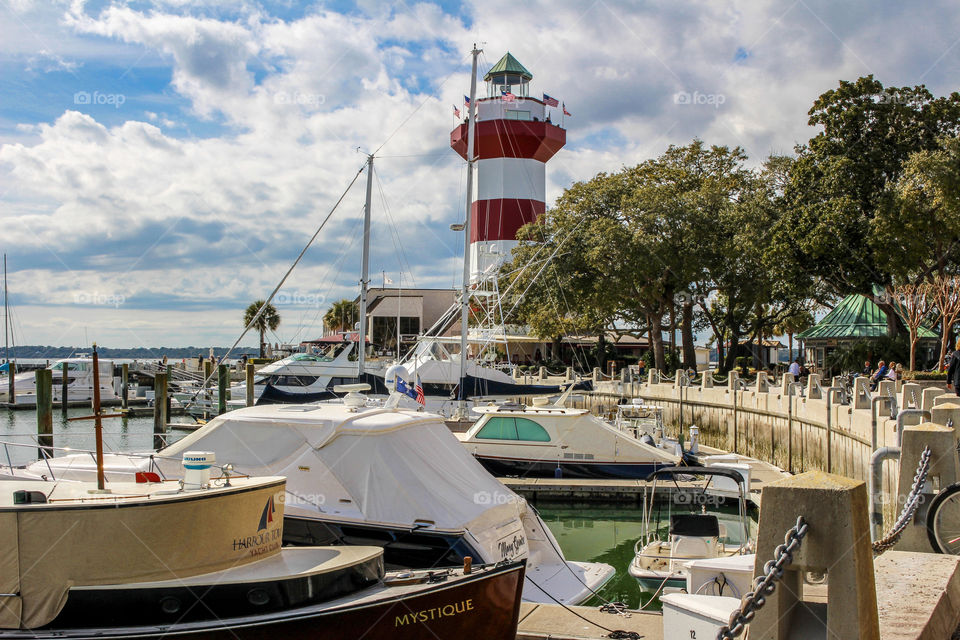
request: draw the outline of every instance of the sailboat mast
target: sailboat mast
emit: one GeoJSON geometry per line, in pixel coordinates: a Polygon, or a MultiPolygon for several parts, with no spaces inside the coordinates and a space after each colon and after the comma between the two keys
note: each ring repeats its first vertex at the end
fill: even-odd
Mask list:
{"type": "Polygon", "coordinates": [[[467,142],[467,169],[464,235],[464,256],[461,307],[461,337],[460,360],[459,393],[459,410],[462,417],[465,413],[465,385],[467,358],[470,270],[470,243],[473,185],[473,177],[476,119],[476,85],[478,56],[480,52],[474,43],[472,54],[472,64],[470,94],[470,101],[467,111],[468,135],[467,142]]]}
{"type": "Polygon", "coordinates": [[[4,323],[5,345],[5,358],[8,365],[8,374],[12,376],[13,372],[10,366],[9,339],[9,331],[8,327],[9,321],[8,298],[7,275],[7,257],[4,252],[3,259],[3,263],[4,271],[3,275],[4,295],[4,323]]]}
{"type": "Polygon", "coordinates": [[[364,223],[362,253],[362,263],[360,299],[358,340],[358,377],[362,377],[365,371],[367,320],[367,300],[369,281],[369,252],[370,238],[373,167],[374,155],[368,155],[367,170],[366,197],[364,211],[364,223]]]}

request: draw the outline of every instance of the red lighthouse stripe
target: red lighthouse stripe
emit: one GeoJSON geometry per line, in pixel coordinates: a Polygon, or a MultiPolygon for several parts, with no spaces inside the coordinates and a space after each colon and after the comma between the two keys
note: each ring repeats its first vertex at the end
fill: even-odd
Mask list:
{"type": "Polygon", "coordinates": [[[540,201],[527,199],[494,199],[477,201],[472,203],[470,243],[481,241],[515,240],[517,232],[521,226],[535,220],[540,215],[545,212],[545,203],[540,201]]]}
{"type": "MultiPolygon", "coordinates": [[[[567,131],[555,125],[543,122],[498,119],[479,122],[476,128],[475,151],[476,159],[503,158],[528,158],[546,162],[565,145],[567,131]]],[[[467,137],[467,125],[463,124],[451,131],[451,147],[466,159],[467,137]]]]}

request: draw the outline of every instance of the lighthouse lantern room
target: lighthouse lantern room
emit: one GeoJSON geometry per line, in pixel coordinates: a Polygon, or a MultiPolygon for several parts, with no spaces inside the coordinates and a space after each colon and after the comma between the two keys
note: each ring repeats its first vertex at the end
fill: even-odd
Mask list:
{"type": "Polygon", "coordinates": [[[566,131],[552,121],[561,111],[528,94],[533,75],[512,55],[507,52],[484,76],[487,86],[487,97],[478,100],[473,110],[467,108],[465,120],[451,132],[451,147],[465,159],[467,154],[468,124],[471,111],[476,114],[475,149],[476,178],[471,208],[470,243],[470,283],[476,284],[493,277],[499,267],[518,243],[516,238],[519,228],[545,212],[545,163],[566,144],[566,131]]]}

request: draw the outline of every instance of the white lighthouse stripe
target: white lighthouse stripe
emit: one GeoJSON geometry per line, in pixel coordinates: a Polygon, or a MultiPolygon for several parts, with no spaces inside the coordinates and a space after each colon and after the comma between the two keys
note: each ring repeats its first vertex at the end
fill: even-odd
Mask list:
{"type": "Polygon", "coordinates": [[[545,202],[545,163],[533,159],[515,158],[492,158],[477,160],[477,191],[473,200],[513,199],[527,199],[545,202]]]}
{"type": "Polygon", "coordinates": [[[470,278],[472,283],[481,280],[484,275],[489,276],[495,273],[499,266],[506,260],[510,259],[511,250],[520,244],[515,240],[498,240],[492,241],[473,242],[470,246],[470,278]]]}

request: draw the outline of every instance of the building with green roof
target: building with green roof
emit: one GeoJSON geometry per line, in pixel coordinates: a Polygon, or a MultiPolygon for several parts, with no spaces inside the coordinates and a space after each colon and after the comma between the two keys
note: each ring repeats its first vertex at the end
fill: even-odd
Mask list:
{"type": "MultiPolygon", "coordinates": [[[[887,336],[887,315],[875,302],[868,297],[858,294],[854,294],[846,297],[814,326],[796,336],[804,342],[807,363],[812,363],[819,368],[823,367],[827,355],[837,348],[852,343],[887,336]]],[[[939,346],[939,335],[931,329],[921,326],[919,330],[918,363],[936,357],[939,346]]]]}

